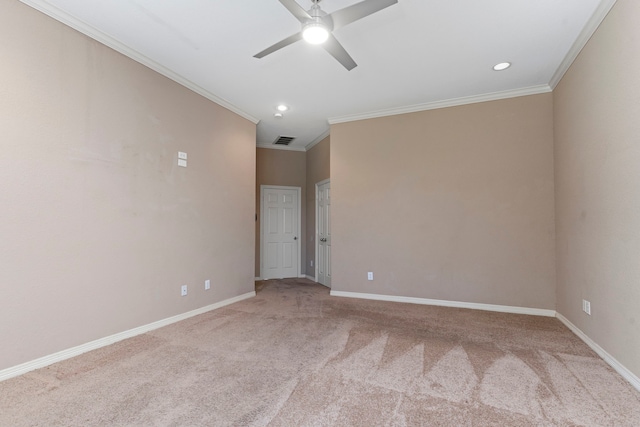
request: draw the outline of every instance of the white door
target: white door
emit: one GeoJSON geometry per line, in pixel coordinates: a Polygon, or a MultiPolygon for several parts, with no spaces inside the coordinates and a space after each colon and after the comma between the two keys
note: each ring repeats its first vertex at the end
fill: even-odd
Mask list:
{"type": "Polygon", "coordinates": [[[331,233],[330,204],[331,200],[330,195],[330,184],[327,180],[316,185],[317,203],[317,213],[316,217],[317,227],[317,234],[316,238],[317,244],[316,250],[317,266],[317,272],[316,276],[319,283],[331,288],[331,233]]]}
{"type": "Polygon", "coordinates": [[[261,199],[262,225],[261,275],[263,279],[299,277],[299,252],[300,246],[299,234],[300,210],[299,201],[300,189],[288,187],[275,187],[262,186],[261,191],[262,195],[261,199]]]}

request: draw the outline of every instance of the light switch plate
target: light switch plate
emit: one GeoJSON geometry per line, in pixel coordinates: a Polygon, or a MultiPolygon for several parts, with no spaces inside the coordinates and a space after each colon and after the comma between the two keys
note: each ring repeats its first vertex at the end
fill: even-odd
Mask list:
{"type": "Polygon", "coordinates": [[[187,168],[187,161],[183,159],[178,159],[178,166],[187,168]]]}
{"type": "Polygon", "coordinates": [[[185,152],[178,152],[178,158],[181,159],[187,160],[187,153],[185,152]]]}

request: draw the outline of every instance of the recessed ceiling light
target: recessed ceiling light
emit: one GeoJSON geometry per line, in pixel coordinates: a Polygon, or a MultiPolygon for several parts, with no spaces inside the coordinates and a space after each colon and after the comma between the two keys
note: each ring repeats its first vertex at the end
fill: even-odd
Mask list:
{"type": "Polygon", "coordinates": [[[288,110],[288,107],[286,105],[282,104],[277,106],[278,111],[279,111],[283,112],[288,110]]]}
{"type": "Polygon", "coordinates": [[[274,116],[276,118],[282,118],[283,116],[283,114],[281,113],[275,113],[274,116]]]}
{"type": "Polygon", "coordinates": [[[496,71],[500,71],[505,70],[511,66],[511,63],[509,62],[503,62],[498,64],[497,64],[492,68],[496,71]]]}

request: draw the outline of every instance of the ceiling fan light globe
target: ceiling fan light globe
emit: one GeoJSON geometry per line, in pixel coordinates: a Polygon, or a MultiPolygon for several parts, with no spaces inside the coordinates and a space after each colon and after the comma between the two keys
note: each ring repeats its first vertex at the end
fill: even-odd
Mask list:
{"type": "Polygon", "coordinates": [[[327,40],[329,36],[329,32],[327,28],[320,23],[314,22],[305,26],[303,30],[303,37],[305,41],[311,44],[322,44],[327,40]]]}

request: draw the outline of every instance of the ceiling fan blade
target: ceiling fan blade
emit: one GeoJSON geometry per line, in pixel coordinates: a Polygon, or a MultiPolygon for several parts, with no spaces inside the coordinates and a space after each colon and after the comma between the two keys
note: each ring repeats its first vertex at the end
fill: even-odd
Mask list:
{"type": "Polygon", "coordinates": [[[327,40],[322,46],[326,51],[330,54],[339,62],[349,71],[358,66],[344,48],[332,34],[331,34],[327,40]]]}
{"type": "Polygon", "coordinates": [[[398,0],[367,0],[360,2],[334,12],[329,15],[333,22],[333,29],[337,29],[355,21],[377,12],[398,2],[398,0]]]}
{"type": "Polygon", "coordinates": [[[278,42],[264,50],[254,55],[254,58],[261,58],[298,41],[302,39],[302,32],[297,33],[278,42]]]}
{"type": "Polygon", "coordinates": [[[294,0],[279,0],[282,5],[302,23],[312,18],[307,11],[306,11],[294,0]]]}

